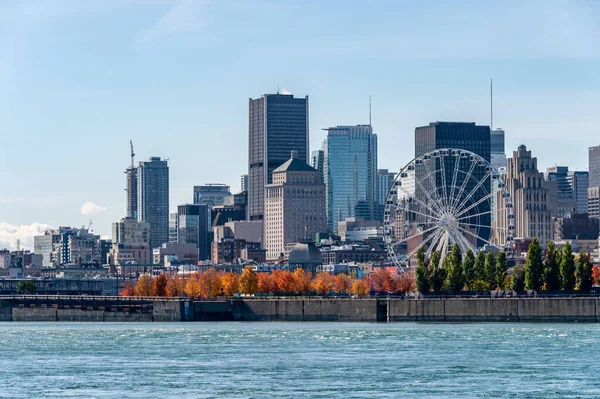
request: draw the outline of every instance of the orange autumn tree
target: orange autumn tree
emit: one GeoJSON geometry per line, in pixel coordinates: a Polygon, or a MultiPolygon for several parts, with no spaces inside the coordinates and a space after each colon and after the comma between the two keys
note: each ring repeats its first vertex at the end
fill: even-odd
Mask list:
{"type": "Polygon", "coordinates": [[[271,292],[271,277],[270,273],[264,272],[262,272],[257,274],[258,279],[257,284],[258,292],[259,292],[263,294],[267,294],[271,292]]]}
{"type": "Polygon", "coordinates": [[[280,270],[274,270],[271,272],[270,285],[270,290],[273,294],[278,295],[282,293],[282,289],[279,284],[282,271],[280,270]]]}
{"type": "Polygon", "coordinates": [[[175,275],[168,278],[166,286],[166,295],[170,297],[179,297],[183,295],[185,290],[185,286],[186,282],[185,282],[184,278],[179,275],[175,275]]]}
{"type": "Polygon", "coordinates": [[[240,290],[243,294],[252,295],[258,292],[258,277],[257,273],[253,270],[252,266],[246,266],[243,271],[239,279],[240,290]]]}
{"type": "Polygon", "coordinates": [[[205,272],[200,274],[200,278],[199,279],[201,288],[200,289],[202,297],[216,297],[222,295],[222,291],[221,276],[214,268],[210,268],[205,272]]]}
{"type": "Polygon", "coordinates": [[[224,295],[231,296],[239,292],[239,275],[232,273],[227,273],[222,276],[221,279],[222,290],[224,295]]]}
{"type": "Polygon", "coordinates": [[[281,292],[288,294],[294,292],[295,284],[294,278],[292,272],[285,270],[287,271],[281,271],[277,276],[277,284],[281,292]]]}
{"type": "Polygon", "coordinates": [[[349,279],[347,275],[345,274],[339,274],[335,276],[334,276],[332,280],[333,280],[332,289],[334,293],[340,294],[346,292],[349,285],[349,279]]]}
{"type": "Polygon", "coordinates": [[[201,293],[201,288],[200,277],[198,273],[194,273],[188,277],[187,281],[185,284],[184,293],[188,296],[193,297],[200,296],[202,292],[201,293]]]}
{"type": "Polygon", "coordinates": [[[383,268],[379,268],[372,272],[370,277],[372,286],[374,291],[380,293],[388,293],[393,292],[393,280],[390,273],[387,269],[383,268]]]}
{"type": "Polygon", "coordinates": [[[135,294],[138,296],[154,296],[154,280],[151,276],[147,275],[142,275],[138,280],[135,289],[135,294]]]}
{"type": "Polygon", "coordinates": [[[156,296],[164,297],[166,295],[167,277],[163,274],[161,273],[154,281],[154,292],[156,296]]]}
{"type": "Polygon", "coordinates": [[[119,294],[121,296],[134,296],[136,295],[135,290],[135,285],[134,285],[130,283],[124,283],[120,286],[122,286],[122,288],[119,294]]]}
{"type": "Polygon", "coordinates": [[[309,292],[311,288],[312,273],[308,272],[301,268],[297,268],[292,274],[294,281],[294,293],[301,294],[309,292]]]}
{"type": "Polygon", "coordinates": [[[410,270],[397,277],[394,282],[394,286],[395,288],[394,293],[401,293],[408,294],[415,291],[415,280],[414,271],[410,270]]]}
{"type": "Polygon", "coordinates": [[[369,279],[354,279],[350,285],[349,289],[349,293],[353,295],[355,295],[359,297],[368,296],[370,292],[370,284],[369,279]]]}
{"type": "Polygon", "coordinates": [[[600,272],[600,268],[596,265],[594,265],[592,269],[592,273],[593,283],[595,284],[599,284],[600,272]]]}
{"type": "Polygon", "coordinates": [[[320,295],[325,295],[329,293],[333,285],[333,281],[331,275],[326,272],[318,272],[315,277],[312,281],[312,288],[320,295]]]}

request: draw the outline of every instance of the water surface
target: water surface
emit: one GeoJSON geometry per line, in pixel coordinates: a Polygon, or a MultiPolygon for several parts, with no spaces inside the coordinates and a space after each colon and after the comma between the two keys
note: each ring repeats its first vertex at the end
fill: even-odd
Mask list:
{"type": "Polygon", "coordinates": [[[593,324],[430,324],[408,323],[385,324],[347,323],[104,323],[28,323],[9,322],[0,324],[0,397],[7,398],[401,398],[600,398],[600,326],[593,324]]]}

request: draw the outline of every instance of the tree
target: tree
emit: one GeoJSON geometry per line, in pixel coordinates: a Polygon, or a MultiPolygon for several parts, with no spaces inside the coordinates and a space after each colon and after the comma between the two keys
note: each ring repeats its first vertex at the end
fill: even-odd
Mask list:
{"type": "Polygon", "coordinates": [[[542,287],[543,281],[543,274],[544,270],[542,258],[542,251],[540,243],[537,237],[532,240],[532,241],[528,248],[526,264],[524,268],[525,276],[525,285],[526,289],[537,291],[542,287]]]}
{"type": "Polygon", "coordinates": [[[223,293],[224,295],[231,296],[238,293],[240,291],[239,286],[239,276],[236,274],[230,272],[225,274],[221,278],[221,282],[223,293]]]}
{"type": "Polygon", "coordinates": [[[432,290],[437,293],[441,291],[443,287],[446,277],[447,271],[439,265],[441,257],[440,251],[435,251],[431,256],[428,269],[428,273],[430,277],[430,282],[432,290]]]}
{"type": "Polygon", "coordinates": [[[495,267],[495,280],[497,283],[499,289],[506,289],[508,288],[505,283],[506,277],[506,272],[508,268],[506,256],[505,252],[501,251],[497,255],[495,267]]]}
{"type": "Polygon", "coordinates": [[[301,268],[297,268],[293,273],[294,283],[294,292],[298,294],[302,294],[307,293],[311,290],[312,273],[308,272],[301,268]]]}
{"type": "Polygon", "coordinates": [[[462,266],[463,271],[463,275],[464,281],[468,289],[470,290],[472,285],[473,281],[475,281],[477,277],[475,273],[476,272],[475,267],[475,257],[471,249],[468,249],[465,255],[462,266]]]}
{"type": "Polygon", "coordinates": [[[121,286],[122,288],[119,294],[121,296],[135,296],[135,285],[133,285],[129,283],[123,283],[121,286]]]}
{"type": "Polygon", "coordinates": [[[415,269],[416,288],[418,292],[423,293],[429,292],[430,286],[429,281],[429,277],[427,271],[427,264],[425,258],[425,251],[422,245],[418,250],[416,255],[417,259],[417,265],[415,269]]]}
{"type": "Polygon", "coordinates": [[[163,274],[161,273],[154,281],[154,292],[156,296],[164,297],[166,295],[167,277],[163,274]]]}
{"type": "Polygon", "coordinates": [[[496,258],[492,252],[488,252],[485,256],[484,275],[484,280],[489,287],[489,289],[493,290],[497,288],[498,284],[496,280],[496,258]]]}
{"type": "Polygon", "coordinates": [[[248,295],[252,295],[258,292],[258,277],[256,273],[251,266],[246,266],[243,271],[239,279],[240,291],[244,294],[248,295]]]}
{"type": "Polygon", "coordinates": [[[513,269],[511,277],[511,289],[515,291],[523,291],[525,288],[525,278],[523,268],[520,266],[514,266],[513,269]]]}
{"type": "Polygon", "coordinates": [[[257,274],[258,279],[257,284],[258,292],[265,294],[267,294],[271,292],[271,277],[270,273],[264,272],[262,272],[257,274]]]}
{"type": "Polygon", "coordinates": [[[31,281],[20,281],[17,286],[17,292],[23,294],[34,294],[37,288],[35,284],[31,281]]]}
{"type": "Polygon", "coordinates": [[[167,296],[172,297],[179,297],[184,294],[185,288],[186,283],[184,278],[180,275],[176,275],[176,276],[168,278],[166,286],[166,292],[167,296]]]}
{"type": "Polygon", "coordinates": [[[333,283],[332,279],[330,274],[326,272],[318,272],[312,282],[312,288],[320,295],[325,295],[329,293],[332,287],[333,283]]]}
{"type": "Polygon", "coordinates": [[[590,260],[590,255],[586,253],[582,250],[579,255],[577,262],[576,270],[577,284],[579,290],[584,291],[589,291],[593,285],[592,268],[592,264],[590,260]]]}
{"type": "Polygon", "coordinates": [[[562,257],[560,266],[561,282],[561,286],[563,290],[570,291],[574,289],[576,281],[575,274],[575,262],[571,246],[568,241],[564,246],[562,252],[562,257]]]}
{"type": "Polygon", "coordinates": [[[598,280],[600,276],[600,268],[596,265],[594,265],[592,269],[592,273],[593,281],[594,284],[598,284],[599,281],[598,280]]]}
{"type": "Polygon", "coordinates": [[[464,286],[464,276],[462,266],[462,255],[459,246],[455,243],[450,253],[447,257],[447,276],[446,281],[447,287],[449,291],[457,292],[462,290],[464,286]]]}
{"type": "Polygon", "coordinates": [[[397,278],[395,282],[396,292],[401,293],[408,294],[415,291],[415,274],[412,270],[405,272],[397,278]]]}
{"type": "Polygon", "coordinates": [[[137,284],[135,288],[135,292],[137,296],[155,296],[154,289],[154,280],[151,276],[143,274],[138,280],[137,284]]]}
{"type": "Polygon", "coordinates": [[[350,293],[359,297],[368,296],[370,292],[370,283],[369,279],[354,279],[350,285],[349,293],[350,293]]]}
{"type": "Polygon", "coordinates": [[[544,264],[544,279],[546,290],[551,291],[555,291],[561,289],[560,263],[561,253],[560,249],[557,249],[554,242],[550,241],[547,247],[546,258],[544,264]]]}
{"type": "Polygon", "coordinates": [[[200,295],[204,297],[216,297],[222,295],[222,291],[221,276],[214,268],[211,268],[199,275],[200,289],[200,295]]]}
{"type": "Polygon", "coordinates": [[[200,279],[200,273],[195,273],[192,275],[190,275],[186,282],[184,292],[186,295],[191,297],[204,296],[202,290],[200,279]]]}
{"type": "Polygon", "coordinates": [[[392,290],[393,281],[390,272],[385,268],[378,268],[373,272],[371,274],[371,282],[373,286],[373,290],[378,293],[390,293],[392,290]]]}
{"type": "Polygon", "coordinates": [[[485,281],[487,280],[485,274],[485,254],[483,251],[479,251],[475,260],[474,268],[474,272],[475,280],[485,281]]]}
{"type": "Polygon", "coordinates": [[[332,289],[334,293],[341,294],[346,292],[348,288],[349,284],[349,280],[347,275],[343,274],[339,274],[333,277],[333,282],[332,289]]]}
{"type": "Polygon", "coordinates": [[[280,270],[273,270],[271,273],[271,277],[269,281],[271,286],[270,290],[273,294],[278,295],[282,293],[283,292],[282,288],[279,284],[282,271],[280,270]]]}
{"type": "Polygon", "coordinates": [[[288,294],[294,292],[295,284],[294,278],[292,272],[285,270],[287,271],[281,271],[279,275],[278,276],[278,285],[280,288],[281,292],[288,294]]]}

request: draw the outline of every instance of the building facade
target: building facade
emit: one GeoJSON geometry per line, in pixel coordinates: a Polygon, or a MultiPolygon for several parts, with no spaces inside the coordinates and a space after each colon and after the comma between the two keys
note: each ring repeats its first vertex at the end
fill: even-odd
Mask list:
{"type": "Polygon", "coordinates": [[[248,174],[242,174],[240,180],[240,191],[245,192],[249,191],[248,190],[248,174]]]}
{"type": "Polygon", "coordinates": [[[138,221],[144,221],[150,223],[151,233],[150,244],[152,248],[157,247],[169,241],[169,171],[167,160],[163,160],[159,157],[151,157],[149,161],[139,162],[137,170],[138,213],[137,215],[138,221]]]}
{"type": "Polygon", "coordinates": [[[507,158],[505,150],[505,130],[498,128],[490,131],[490,163],[498,170],[506,168],[507,164],[507,158]]]}
{"type": "Polygon", "coordinates": [[[513,157],[508,159],[505,183],[512,199],[511,206],[499,211],[498,232],[500,236],[500,242],[506,242],[508,236],[512,236],[516,239],[523,240],[537,237],[543,245],[553,239],[553,224],[551,210],[555,205],[551,203],[550,193],[543,175],[537,168],[537,158],[533,157],[525,145],[520,145],[517,151],[513,151],[513,157]],[[508,229],[508,214],[514,214],[514,222],[515,230],[513,235],[508,229]]]}
{"type": "Polygon", "coordinates": [[[200,260],[205,260],[210,258],[210,245],[208,232],[209,228],[207,205],[201,204],[184,204],[178,206],[177,210],[178,216],[178,229],[177,244],[193,244],[197,249],[197,254],[196,258],[200,260]]]}
{"type": "Polygon", "coordinates": [[[325,185],[320,182],[319,173],[298,156],[296,152],[292,152],[292,157],[282,165],[273,171],[273,183],[265,186],[265,217],[264,221],[265,241],[267,252],[267,259],[276,260],[284,254],[286,245],[307,240],[314,240],[315,234],[327,231],[327,222],[325,208],[325,185]]]}
{"type": "Polygon", "coordinates": [[[311,152],[311,161],[310,165],[319,172],[319,175],[322,183],[326,182],[325,181],[324,172],[324,155],[325,151],[323,150],[316,150],[311,152]]]}
{"type": "Polygon", "coordinates": [[[112,224],[112,244],[123,243],[141,243],[150,244],[150,236],[151,232],[149,223],[143,221],[141,222],[135,219],[127,217],[128,218],[123,218],[118,222],[112,224]]]}
{"type": "Polygon", "coordinates": [[[600,145],[596,146],[589,147],[588,154],[588,160],[589,182],[589,187],[600,187],[600,145]]]}
{"type": "Polygon", "coordinates": [[[376,203],[383,205],[385,205],[390,189],[394,181],[396,174],[387,170],[389,169],[378,169],[377,174],[377,188],[376,203]]]}
{"type": "Polygon", "coordinates": [[[588,201],[589,176],[589,172],[585,171],[570,171],[567,176],[567,180],[569,183],[573,194],[575,205],[574,209],[576,213],[587,213],[588,201]]]}
{"type": "Polygon", "coordinates": [[[355,126],[339,126],[326,129],[328,133],[325,145],[324,162],[324,175],[327,193],[327,222],[330,230],[336,232],[338,222],[354,217],[361,217],[367,220],[373,220],[375,216],[375,206],[377,183],[377,136],[370,125],[357,125],[355,126]]]}
{"type": "Polygon", "coordinates": [[[265,211],[264,200],[265,186],[272,183],[272,172],[287,160],[291,151],[298,151],[298,158],[308,163],[309,135],[309,127],[308,96],[301,98],[296,98],[292,95],[282,94],[265,94],[261,98],[249,100],[248,194],[249,220],[263,220],[265,211]]]}
{"type": "MultiPolygon", "coordinates": [[[[552,216],[559,218],[569,217],[575,210],[576,205],[573,191],[567,177],[569,173],[567,166],[555,166],[553,167],[547,168],[546,177],[548,184],[547,186],[550,191],[550,195],[553,200],[552,216]]],[[[587,195],[587,188],[586,190],[586,197],[587,195]]],[[[587,207],[587,200],[586,202],[586,209],[587,207]]]]}

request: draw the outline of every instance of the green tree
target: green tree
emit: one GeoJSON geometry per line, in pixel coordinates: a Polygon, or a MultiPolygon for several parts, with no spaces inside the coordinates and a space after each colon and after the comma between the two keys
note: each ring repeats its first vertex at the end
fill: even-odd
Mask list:
{"type": "Polygon", "coordinates": [[[417,252],[417,266],[415,270],[416,287],[419,293],[427,293],[430,289],[429,278],[425,256],[424,247],[420,247],[417,252]]]}
{"type": "Polygon", "coordinates": [[[495,280],[497,283],[499,289],[505,289],[509,288],[505,286],[506,272],[508,268],[505,252],[502,251],[498,253],[496,258],[495,271],[495,280]]]}
{"type": "Polygon", "coordinates": [[[443,287],[444,283],[446,279],[446,270],[439,265],[441,257],[440,251],[435,251],[431,256],[429,263],[428,272],[429,277],[430,275],[430,283],[432,291],[437,293],[441,291],[443,287]]]}
{"type": "Polygon", "coordinates": [[[474,270],[475,280],[479,280],[484,282],[486,281],[485,272],[485,254],[483,251],[479,251],[475,260],[474,270]]]}
{"type": "Polygon", "coordinates": [[[514,266],[513,269],[511,277],[511,289],[515,291],[523,291],[525,287],[525,279],[524,272],[522,266],[514,266]]]}
{"type": "Polygon", "coordinates": [[[574,257],[572,253],[572,249],[570,244],[568,241],[564,246],[562,250],[562,257],[560,266],[561,284],[562,289],[565,290],[570,291],[574,289],[576,281],[575,276],[575,264],[574,257]]]}
{"type": "Polygon", "coordinates": [[[582,250],[579,255],[577,262],[576,270],[577,284],[579,290],[584,291],[589,291],[593,285],[592,270],[593,265],[590,259],[590,255],[586,253],[582,250]]]}
{"type": "Polygon", "coordinates": [[[557,249],[554,242],[550,241],[547,247],[546,258],[544,264],[544,279],[546,290],[550,291],[554,291],[559,290],[561,286],[560,269],[560,261],[561,253],[560,249],[557,249]]]}
{"type": "Polygon", "coordinates": [[[465,255],[462,266],[464,280],[467,287],[470,291],[473,282],[476,280],[475,269],[475,257],[471,249],[468,249],[465,255]]]}
{"type": "Polygon", "coordinates": [[[454,292],[463,290],[464,285],[464,278],[462,266],[462,254],[460,249],[458,245],[455,243],[450,253],[447,257],[447,278],[446,283],[448,290],[454,292]]]}
{"type": "Polygon", "coordinates": [[[17,286],[17,291],[18,293],[27,294],[34,294],[37,288],[35,284],[31,281],[20,281],[17,286]]]}
{"type": "Polygon", "coordinates": [[[529,246],[527,254],[527,258],[524,270],[525,274],[525,283],[526,289],[539,291],[543,283],[543,273],[544,271],[542,257],[542,250],[538,238],[536,237],[529,246]]]}
{"type": "Polygon", "coordinates": [[[496,275],[496,257],[492,252],[488,252],[485,257],[484,276],[484,280],[491,290],[495,290],[497,286],[496,275]]]}

